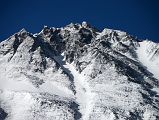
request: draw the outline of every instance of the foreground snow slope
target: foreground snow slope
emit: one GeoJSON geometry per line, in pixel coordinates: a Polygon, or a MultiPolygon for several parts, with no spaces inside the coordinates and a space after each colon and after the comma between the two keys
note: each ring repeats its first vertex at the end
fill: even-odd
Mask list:
{"type": "Polygon", "coordinates": [[[40,33],[34,35],[28,32],[24,29],[8,38],[8,39],[0,43],[0,120],[83,120],[159,120],[159,48],[159,44],[149,41],[141,41],[126,33],[118,30],[105,29],[101,32],[85,22],[81,24],[74,24],[72,23],[62,28],[50,28],[46,26],[44,28],[40,33]]]}

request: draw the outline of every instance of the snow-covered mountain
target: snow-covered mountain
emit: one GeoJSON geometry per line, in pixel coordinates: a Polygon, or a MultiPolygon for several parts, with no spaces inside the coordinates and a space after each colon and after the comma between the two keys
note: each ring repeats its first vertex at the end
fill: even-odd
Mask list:
{"type": "Polygon", "coordinates": [[[23,29],[19,32],[13,35],[6,40],[0,43],[0,120],[159,120],[159,44],[146,40],[139,40],[125,32],[109,29],[105,29],[101,32],[84,21],[82,24],[74,24],[72,23],[62,28],[50,28],[45,25],[43,29],[40,33],[34,34],[30,33],[23,29]]]}

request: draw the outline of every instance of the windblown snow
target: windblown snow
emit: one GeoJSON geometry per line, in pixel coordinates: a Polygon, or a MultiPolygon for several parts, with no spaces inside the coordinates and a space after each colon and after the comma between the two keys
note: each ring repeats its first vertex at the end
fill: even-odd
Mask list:
{"type": "Polygon", "coordinates": [[[125,32],[119,30],[105,29],[101,32],[84,21],[82,24],[76,24],[72,23],[62,28],[51,28],[44,26],[43,30],[39,33],[33,34],[28,32],[24,29],[17,33],[11,36],[7,40],[0,42],[0,120],[159,120],[159,44],[146,40],[141,41],[125,32]]]}

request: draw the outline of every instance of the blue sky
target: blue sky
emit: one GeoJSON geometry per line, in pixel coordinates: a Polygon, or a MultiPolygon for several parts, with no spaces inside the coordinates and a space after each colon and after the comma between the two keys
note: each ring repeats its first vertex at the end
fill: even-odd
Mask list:
{"type": "Polygon", "coordinates": [[[72,22],[75,23],[81,23],[83,20],[88,22],[97,28],[101,30],[105,28],[110,28],[122,30],[127,32],[132,35],[136,36],[140,39],[145,39],[147,38],[159,42],[159,4],[158,0],[0,0],[0,40],[3,40],[7,38],[11,35],[19,31],[20,29],[25,28],[29,31],[33,33],[40,32],[44,25],[52,27],[61,27],[66,25],[72,22]]]}

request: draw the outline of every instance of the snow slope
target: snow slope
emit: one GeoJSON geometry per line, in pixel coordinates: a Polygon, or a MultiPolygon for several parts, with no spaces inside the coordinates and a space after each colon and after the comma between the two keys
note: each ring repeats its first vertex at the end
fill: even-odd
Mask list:
{"type": "Polygon", "coordinates": [[[159,58],[157,54],[157,52],[159,49],[159,44],[148,41],[142,41],[144,42],[140,42],[140,46],[137,50],[138,55],[139,59],[146,68],[147,66],[147,69],[153,73],[155,77],[159,79],[159,58]],[[155,53],[156,51],[156,55],[155,53]]]}
{"type": "Polygon", "coordinates": [[[64,67],[65,71],[67,71],[67,72],[72,78],[75,85],[76,95],[75,93],[76,100],[79,105],[79,110],[82,115],[82,118],[80,118],[84,120],[88,119],[88,116],[91,110],[93,105],[92,104],[93,98],[94,100],[94,95],[92,91],[87,82],[87,80],[86,76],[81,73],[78,72],[73,65],[73,63],[71,64],[67,63],[64,58],[64,54],[63,53],[59,56],[55,57],[55,59],[60,65],[64,67]]]}

